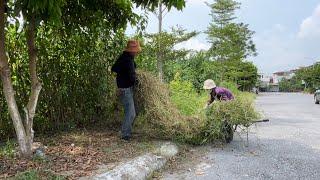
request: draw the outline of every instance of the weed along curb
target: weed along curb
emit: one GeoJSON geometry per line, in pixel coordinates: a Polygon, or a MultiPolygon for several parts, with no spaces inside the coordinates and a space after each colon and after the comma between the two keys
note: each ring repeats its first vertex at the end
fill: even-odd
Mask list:
{"type": "Polygon", "coordinates": [[[178,153],[178,147],[174,144],[170,142],[167,142],[163,144],[157,150],[155,154],[151,153],[146,154],[142,156],[137,157],[125,163],[123,163],[113,169],[112,170],[102,174],[96,175],[88,179],[103,180],[120,180],[124,179],[129,180],[142,180],[146,179],[156,170],[158,170],[162,168],[166,163],[168,159],[174,156],[178,153]]]}

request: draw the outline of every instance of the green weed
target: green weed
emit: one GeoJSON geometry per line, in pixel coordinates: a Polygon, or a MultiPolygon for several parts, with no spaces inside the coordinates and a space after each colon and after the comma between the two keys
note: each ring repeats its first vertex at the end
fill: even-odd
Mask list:
{"type": "Polygon", "coordinates": [[[16,144],[15,142],[11,140],[7,140],[7,141],[3,147],[0,147],[0,157],[2,157],[13,158],[15,154],[15,150],[16,144]]]}
{"type": "Polygon", "coordinates": [[[31,170],[17,174],[14,178],[16,180],[65,180],[66,178],[66,177],[58,175],[55,174],[49,171],[44,171],[31,170]]]}

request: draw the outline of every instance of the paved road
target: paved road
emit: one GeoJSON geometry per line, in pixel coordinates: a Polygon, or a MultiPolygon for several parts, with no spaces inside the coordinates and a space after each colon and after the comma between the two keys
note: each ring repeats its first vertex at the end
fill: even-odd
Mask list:
{"type": "Polygon", "coordinates": [[[298,94],[265,93],[260,95],[257,99],[257,107],[264,112],[265,116],[270,119],[269,123],[259,124],[252,128],[249,137],[248,148],[247,145],[246,136],[242,134],[235,137],[235,141],[223,148],[210,148],[209,152],[199,159],[198,163],[188,170],[182,170],[179,172],[164,173],[164,179],[187,179],[230,180],[265,179],[288,180],[301,179],[320,180],[320,105],[314,105],[312,95],[298,94]]]}

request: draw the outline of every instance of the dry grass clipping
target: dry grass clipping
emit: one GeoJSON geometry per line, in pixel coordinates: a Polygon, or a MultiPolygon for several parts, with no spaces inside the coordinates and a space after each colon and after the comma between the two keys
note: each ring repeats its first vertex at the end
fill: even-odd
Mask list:
{"type": "Polygon", "coordinates": [[[135,124],[137,129],[141,130],[149,135],[149,136],[154,137],[168,139],[176,139],[181,136],[192,136],[198,129],[200,121],[196,118],[189,117],[183,116],[175,106],[171,103],[170,99],[169,88],[166,84],[162,83],[150,73],[141,71],[137,72],[138,83],[135,89],[135,101],[137,109],[139,116],[135,124]]]}
{"type": "Polygon", "coordinates": [[[166,84],[162,83],[150,73],[141,71],[137,71],[138,82],[135,91],[135,103],[137,108],[138,116],[135,123],[135,130],[139,130],[151,137],[174,140],[191,144],[203,144],[210,143],[221,138],[221,122],[227,119],[231,125],[251,126],[253,120],[255,120],[259,117],[254,108],[252,99],[245,95],[239,95],[235,100],[227,102],[216,102],[211,107],[195,116],[190,117],[182,115],[170,100],[170,93],[169,88],[166,84]]]}

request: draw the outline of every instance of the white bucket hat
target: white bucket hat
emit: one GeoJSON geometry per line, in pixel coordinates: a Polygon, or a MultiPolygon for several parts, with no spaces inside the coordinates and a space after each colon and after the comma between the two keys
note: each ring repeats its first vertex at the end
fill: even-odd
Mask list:
{"type": "Polygon", "coordinates": [[[208,89],[206,90],[212,89],[216,87],[217,87],[215,83],[212,79],[207,79],[204,83],[203,89],[208,89]]]}

